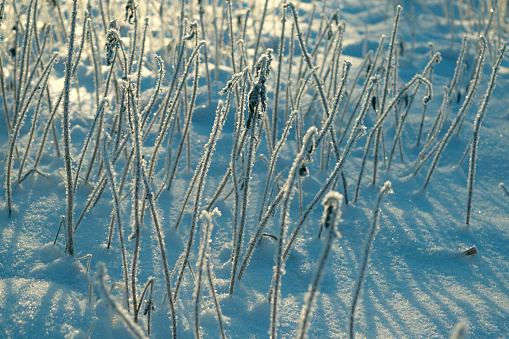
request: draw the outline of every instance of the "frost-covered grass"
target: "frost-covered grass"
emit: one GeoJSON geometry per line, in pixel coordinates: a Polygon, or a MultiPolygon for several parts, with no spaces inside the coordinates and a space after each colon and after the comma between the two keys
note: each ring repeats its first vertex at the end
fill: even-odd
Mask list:
{"type": "Polygon", "coordinates": [[[0,108],[0,142],[5,165],[0,173],[5,191],[0,217],[0,335],[7,337],[232,337],[440,337],[469,335],[480,338],[498,338],[509,332],[509,260],[507,256],[509,195],[503,183],[509,172],[508,104],[509,72],[505,50],[509,27],[506,2],[434,1],[369,1],[288,2],[262,1],[163,2],[26,0],[0,2],[0,108]]]}

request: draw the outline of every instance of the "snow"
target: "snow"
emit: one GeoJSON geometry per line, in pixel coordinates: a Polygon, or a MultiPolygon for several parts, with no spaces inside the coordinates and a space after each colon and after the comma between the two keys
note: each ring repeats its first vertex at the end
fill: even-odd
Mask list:
{"type": "MultiPolygon", "coordinates": [[[[201,53],[195,108],[170,191],[163,189],[155,202],[156,213],[150,213],[148,201],[139,228],[140,252],[135,276],[131,273],[135,239],[128,238],[134,223],[134,171],[130,170],[119,198],[127,261],[130,294],[134,276],[138,300],[146,282],[155,277],[149,335],[146,294],[136,326],[133,319],[132,295],[126,298],[121,250],[109,177],[103,193],[82,219],[74,235],[75,257],[65,254],[65,223],[57,236],[61,218],[67,212],[64,158],[57,156],[51,130],[37,171],[18,181],[18,172],[29,138],[38,91],[17,138],[12,170],[12,214],[10,218],[5,185],[0,189],[0,338],[122,338],[130,336],[129,327],[141,337],[166,338],[172,335],[172,319],[157,230],[151,216],[158,215],[173,294],[191,231],[200,234],[204,223],[214,223],[199,269],[200,237],[194,237],[175,303],[178,339],[195,337],[195,280],[200,270],[199,335],[204,338],[222,337],[211,287],[215,290],[226,338],[266,338],[272,326],[269,298],[276,256],[283,251],[278,238],[283,233],[285,247],[307,206],[315,199],[337,163],[327,136],[306,155],[307,176],[292,176],[292,188],[285,184],[302,144],[302,138],[311,127],[317,134],[325,118],[314,78],[310,78],[294,123],[277,156],[274,173],[268,173],[271,155],[261,118],[235,162],[237,189],[230,176],[223,192],[205,212],[230,165],[233,144],[243,136],[235,121],[236,106],[250,91],[242,86],[244,75],[237,76],[237,87],[232,86],[230,107],[223,127],[217,127],[214,144],[207,145],[219,106],[225,104],[227,96],[218,93],[232,77],[226,1],[203,2],[206,35],[187,41],[185,63],[202,38],[206,43],[212,90],[209,104],[203,47],[201,53]],[[235,222],[240,219],[243,196],[247,204],[238,272],[249,244],[257,229],[261,203],[268,209],[281,191],[286,191],[284,205],[279,203],[266,225],[243,274],[230,295],[235,222]],[[204,179],[195,185],[179,226],[175,229],[196,166],[204,179]],[[249,162],[247,146],[254,142],[249,181],[241,176],[249,162]],[[212,145],[215,151],[200,171],[200,160],[212,145]],[[264,191],[268,175],[271,179],[265,200],[264,191]],[[113,228],[111,247],[107,247],[111,224],[113,228]],[[215,41],[215,29],[225,33],[215,41]],[[193,217],[194,201],[201,203],[193,217]],[[214,286],[209,285],[207,264],[214,286]],[[288,229],[280,231],[281,218],[288,229]]],[[[403,6],[396,41],[397,86],[393,88],[391,75],[387,105],[400,87],[422,72],[436,51],[442,60],[433,67],[433,96],[427,108],[420,146],[417,142],[426,87],[423,83],[407,116],[389,171],[380,149],[375,186],[372,182],[373,144],[367,157],[357,202],[353,202],[367,137],[378,119],[369,99],[366,116],[355,123],[355,131],[366,131],[349,150],[343,167],[348,186],[337,227],[341,237],[334,237],[306,330],[309,338],[348,338],[353,289],[361,286],[355,313],[354,335],[359,338],[443,338],[466,331],[470,338],[504,338],[509,332],[509,198],[499,184],[509,182],[509,56],[502,59],[496,82],[478,134],[476,166],[469,226],[466,220],[470,149],[475,119],[488,86],[499,48],[508,39],[507,2],[497,1],[490,30],[484,30],[490,14],[482,0],[475,9],[465,2],[421,1],[398,1],[403,6]],[[488,48],[478,89],[459,133],[453,132],[427,187],[423,189],[432,156],[414,176],[415,163],[438,113],[445,90],[453,76],[464,35],[468,40],[466,60],[456,93],[436,140],[442,140],[466,98],[479,33],[486,34],[488,48]],[[376,229],[367,252],[363,247],[373,219],[376,200],[384,182],[390,182],[393,194],[384,196],[379,208],[376,229]],[[363,256],[368,258],[362,282],[357,280],[363,256]],[[475,245],[477,255],[466,255],[465,250],[475,245]],[[466,160],[459,163],[468,148],[466,160]]],[[[294,2],[303,36],[319,79],[326,76],[322,69],[325,39],[313,56],[313,48],[320,37],[319,30],[336,13],[345,26],[337,79],[339,85],[345,59],[352,62],[345,95],[352,94],[348,108],[354,107],[366,77],[364,70],[354,86],[359,67],[369,51],[376,51],[381,34],[386,35],[384,48],[374,70],[375,75],[387,54],[397,1],[330,0],[321,2],[303,0],[294,2]]],[[[156,88],[159,67],[153,54],[161,55],[166,69],[160,92],[143,130],[156,119],[140,150],[146,177],[155,146],[160,122],[155,112],[163,104],[174,74],[181,2],[166,2],[159,16],[159,1],[139,4],[139,35],[142,31],[145,15],[150,17],[137,111],[143,112],[156,88]]],[[[325,242],[318,238],[324,209],[318,204],[307,217],[282,265],[275,332],[282,339],[298,335],[300,316],[325,242]]],[[[15,38],[13,2],[20,15],[19,30],[24,32],[29,1],[5,2],[5,14],[0,24],[0,48],[5,94],[0,97],[0,180],[6,181],[10,139],[5,113],[13,120],[15,84],[19,76],[9,52],[17,40],[17,56],[21,55],[23,33],[15,38]]],[[[94,63],[88,38],[70,92],[71,151],[74,171],[92,124],[97,107],[94,63]]],[[[246,103],[240,126],[244,128],[251,112],[265,111],[271,125],[277,72],[282,1],[269,0],[258,56],[272,48],[270,72],[263,80],[262,104],[246,103]]],[[[49,94],[54,104],[63,88],[65,49],[58,10],[67,26],[72,1],[67,0],[54,7],[48,3],[37,4],[37,29],[41,40],[44,24],[53,24],[43,62],[44,66],[56,50],[61,55],[50,76],[49,94]]],[[[159,149],[151,186],[154,195],[164,184],[169,161],[174,161],[185,126],[184,107],[191,107],[194,66],[192,62],[184,91],[188,102],[178,101],[176,115],[170,122],[171,144],[166,136],[159,149]]],[[[234,39],[241,40],[246,10],[250,10],[244,42],[234,47],[237,64],[245,51],[250,70],[264,2],[243,0],[232,3],[234,39]]],[[[98,131],[94,130],[76,190],[73,220],[77,221],[106,169],[95,162],[85,183],[98,131]]],[[[122,69],[117,67],[118,88],[113,82],[109,90],[102,129],[111,136],[112,144],[102,132],[96,158],[114,162],[114,144],[119,136],[111,131],[122,88],[122,69]]],[[[99,4],[105,1],[91,1],[90,13],[97,38],[102,74],[100,96],[110,68],[106,62],[105,33],[99,4]]],[[[126,148],[110,168],[118,191],[134,142],[126,112],[122,137],[127,137],[126,148]]],[[[109,16],[118,20],[120,38],[129,57],[132,26],[125,22],[125,1],[109,1],[109,16]]],[[[49,112],[45,97],[36,121],[35,134],[22,175],[33,167],[49,112]]],[[[277,139],[283,134],[288,82],[289,56],[283,55],[277,139]]],[[[393,110],[382,123],[384,151],[389,155],[397,127],[393,110]]],[[[295,97],[300,85],[297,75],[303,54],[295,37],[290,89],[295,97]]],[[[189,22],[200,17],[198,4],[186,1],[185,14],[189,22]]],[[[291,10],[286,10],[285,54],[290,52],[291,10]]],[[[136,87],[140,50],[137,46],[130,79],[136,87]]],[[[61,107],[55,118],[56,136],[62,153],[61,107]]],[[[78,1],[77,45],[81,40],[84,12],[78,1]]],[[[343,121],[336,115],[333,124],[342,134],[350,113],[348,109],[343,121]]],[[[383,73],[374,87],[379,105],[385,77],[383,73]]],[[[351,122],[339,150],[343,152],[355,121],[351,122]]],[[[340,173],[333,189],[344,195],[340,173]]],[[[397,104],[399,117],[406,110],[403,103],[397,104]]],[[[250,84],[258,85],[254,71],[250,84]]],[[[327,104],[333,107],[333,89],[327,104]]],[[[321,83],[328,90],[329,79],[321,83]]]]}

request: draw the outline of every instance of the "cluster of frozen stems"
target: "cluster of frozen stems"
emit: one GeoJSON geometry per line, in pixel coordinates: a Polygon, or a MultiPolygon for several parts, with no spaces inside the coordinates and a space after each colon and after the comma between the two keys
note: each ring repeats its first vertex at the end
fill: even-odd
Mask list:
{"type": "MultiPolygon", "coordinates": [[[[397,85],[398,46],[397,35],[402,8],[397,6],[386,58],[382,58],[385,38],[381,38],[376,52],[367,54],[351,84],[352,63],[340,59],[345,23],[338,22],[338,14],[322,18],[314,47],[309,42],[313,14],[306,34],[302,33],[296,6],[285,1],[276,13],[282,17],[274,79],[271,48],[259,56],[268,0],[265,4],[255,41],[246,41],[246,22],[239,32],[234,32],[232,0],[227,2],[223,18],[227,21],[229,60],[222,57],[217,16],[211,21],[204,16],[204,3],[199,2],[199,21],[187,22],[188,5],[182,0],[175,31],[168,32],[165,23],[160,28],[162,41],[167,34],[173,36],[175,45],[169,53],[165,48],[153,56],[147,54],[147,32],[151,24],[147,16],[143,27],[137,27],[142,8],[132,1],[127,3],[124,25],[130,28],[128,45],[115,18],[118,13],[106,2],[99,0],[98,11],[80,9],[76,0],[66,5],[71,9],[66,24],[59,1],[46,11],[59,14],[59,26],[46,28],[41,37],[37,31],[42,5],[36,0],[30,0],[22,13],[14,4],[1,9],[17,15],[16,45],[10,63],[0,56],[0,83],[6,120],[10,138],[6,158],[6,203],[9,216],[13,213],[13,176],[14,158],[23,155],[17,181],[21,182],[31,175],[44,175],[40,165],[43,153],[51,154],[46,143],[49,132],[54,136],[54,156],[60,157],[59,143],[63,148],[66,190],[65,251],[72,256],[84,250],[75,240],[75,234],[84,217],[97,203],[109,185],[113,202],[108,244],[110,248],[117,227],[124,284],[124,308],[114,300],[105,287],[105,267],[98,266],[97,280],[103,296],[136,337],[146,336],[139,325],[142,303],[147,303],[147,331],[150,335],[150,302],[144,301],[147,291],[152,301],[154,278],[149,279],[140,293],[138,279],[142,237],[140,228],[149,215],[157,238],[170,313],[172,337],[177,337],[178,317],[177,301],[188,271],[193,272],[191,262],[195,260],[194,287],[195,336],[200,337],[199,315],[204,283],[208,286],[215,308],[221,336],[225,334],[211,261],[211,241],[215,203],[222,194],[232,203],[232,238],[229,294],[233,294],[276,211],[280,209],[273,275],[268,299],[271,304],[270,336],[276,338],[278,331],[280,301],[284,294],[283,278],[285,262],[307,219],[322,198],[325,210],[319,234],[326,232],[324,247],[303,306],[298,333],[299,338],[307,335],[312,311],[336,231],[343,199],[348,204],[348,177],[345,166],[357,141],[367,134],[354,197],[358,201],[364,172],[373,146],[372,186],[377,183],[380,153],[386,154],[385,143],[389,115],[394,114],[397,126],[385,165],[388,172],[398,149],[403,160],[402,135],[404,124],[423,84],[425,88],[417,145],[422,148],[414,164],[414,175],[430,163],[424,184],[427,189],[441,156],[454,132],[459,133],[478,89],[489,41],[483,36],[479,39],[467,93],[460,109],[445,135],[439,133],[460,90],[460,79],[465,78],[468,40],[464,39],[452,81],[444,90],[443,101],[421,147],[420,143],[427,109],[433,95],[433,71],[441,56],[432,49],[429,64],[406,84],[397,85]],[[170,191],[179,175],[187,148],[187,169],[191,166],[190,138],[202,66],[205,62],[208,104],[212,103],[209,58],[214,61],[216,82],[220,66],[226,62],[233,73],[221,94],[227,97],[218,102],[210,135],[173,224],[162,224],[157,205],[165,191],[170,191]],[[73,116],[81,109],[81,102],[71,102],[73,87],[79,88],[78,67],[86,56],[92,62],[96,109],[82,151],[75,155],[70,133],[73,116]],[[225,123],[232,115],[234,120],[231,157],[222,180],[207,206],[203,206],[208,172],[225,123]],[[182,233],[187,242],[176,264],[169,262],[162,229],[169,227],[179,228],[189,210],[188,205],[192,205],[190,224],[182,233]],[[46,43],[52,33],[56,42],[66,46],[64,85],[60,94],[53,98],[48,85],[59,56],[46,43]],[[301,182],[319,166],[311,164],[315,159],[323,171],[333,165],[328,178],[305,208],[301,182]],[[258,172],[260,150],[267,150],[269,155],[261,202],[253,198],[252,177],[258,172]],[[287,145],[295,150],[291,167],[277,174],[278,158],[287,145]],[[141,85],[143,67],[152,69],[157,81],[150,94],[141,85]],[[94,186],[85,206],[76,206],[80,183],[94,186]],[[299,214],[291,236],[286,234],[294,217],[292,203],[294,192],[298,192],[299,214]],[[33,118],[26,145],[20,141],[24,123],[29,115],[33,118]],[[203,224],[198,254],[193,252],[199,219],[203,224]],[[4,75],[9,66],[14,73],[10,95],[4,75]],[[364,127],[364,119],[373,107],[375,114],[371,129],[364,127]],[[31,152],[39,125],[43,131],[37,152],[31,152]],[[81,40],[77,41],[78,13],[84,13],[81,40]],[[131,234],[125,237],[126,207],[130,212],[131,234]],[[159,178],[160,157],[166,157],[163,178],[159,178]],[[62,135],[60,142],[54,120],[60,117],[62,135]],[[344,195],[335,192],[339,180],[344,195]],[[165,70],[169,64],[172,70],[168,80],[165,70]],[[82,211],[78,218],[74,218],[75,207],[82,211]],[[290,141],[293,127],[296,142],[290,141]],[[102,57],[107,71],[102,73],[102,57]],[[306,97],[307,93],[314,95],[310,102],[306,97]],[[252,236],[245,247],[245,236],[252,236]],[[273,108],[269,105],[272,90],[273,108]],[[62,115],[57,113],[62,102],[62,115]],[[230,194],[223,194],[230,186],[230,194]]],[[[466,148],[471,150],[468,184],[466,223],[470,222],[476,155],[481,123],[485,116],[505,48],[504,43],[493,67],[491,78],[475,119],[473,135],[466,148]]],[[[362,252],[357,280],[353,288],[349,322],[349,336],[354,337],[354,316],[376,229],[381,197],[391,189],[387,182],[376,198],[372,221],[362,252]]],[[[148,15],[150,8],[141,6],[148,15]]]]}

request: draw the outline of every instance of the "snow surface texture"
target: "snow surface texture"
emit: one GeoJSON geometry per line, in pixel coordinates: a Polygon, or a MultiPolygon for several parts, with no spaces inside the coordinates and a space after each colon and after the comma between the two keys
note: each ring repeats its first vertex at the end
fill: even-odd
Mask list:
{"type": "Polygon", "coordinates": [[[509,31],[507,1],[437,1],[303,1],[299,2],[257,1],[58,1],[0,1],[0,146],[0,179],[4,181],[0,213],[0,338],[97,338],[154,337],[253,338],[278,337],[342,338],[352,336],[363,338],[504,338],[509,332],[509,194],[503,182],[509,181],[509,61],[503,50],[509,31]],[[319,205],[331,190],[344,197],[333,219],[330,204],[319,205]]]}

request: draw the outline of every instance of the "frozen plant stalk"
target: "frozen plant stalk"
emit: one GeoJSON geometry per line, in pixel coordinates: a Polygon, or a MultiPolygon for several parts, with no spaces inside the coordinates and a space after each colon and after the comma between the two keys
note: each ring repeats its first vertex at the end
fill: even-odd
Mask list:
{"type": "Polygon", "coordinates": [[[116,313],[125,325],[133,337],[134,338],[147,338],[141,327],[132,320],[128,312],[110,295],[109,290],[106,286],[105,279],[106,274],[107,270],[104,263],[99,262],[96,268],[97,272],[94,278],[98,281],[98,286],[101,294],[106,304],[112,311],[116,313]]]}
{"type": "MultiPolygon", "coordinates": [[[[161,231],[161,227],[155,206],[154,197],[149,184],[146,173],[146,166],[144,161],[142,158],[141,169],[141,173],[144,185],[146,192],[146,199],[149,204],[149,209],[151,213],[152,219],[157,237],[158,241],[161,258],[166,285],[167,293],[168,298],[170,306],[170,312],[172,324],[172,337],[173,339],[177,338],[177,320],[175,312],[174,295],[171,290],[171,277],[169,272],[168,263],[166,256],[166,252],[165,248],[164,237],[161,231]]],[[[134,106],[132,102],[130,103],[134,106]]]]}
{"type": "Polygon", "coordinates": [[[234,253],[231,278],[230,282],[229,293],[232,294],[234,290],[235,279],[238,265],[238,260],[242,245],[243,236],[247,218],[247,208],[250,190],[250,185],[251,175],[254,164],[254,158],[258,144],[258,129],[262,123],[263,117],[266,112],[267,106],[267,91],[266,84],[270,71],[270,66],[272,59],[272,50],[267,48],[267,53],[263,54],[259,59],[255,67],[257,78],[250,90],[248,96],[248,104],[249,114],[246,123],[246,130],[250,137],[250,141],[247,146],[246,157],[246,161],[243,175],[242,204],[240,219],[234,253]]]}
{"type": "MultiPolygon", "coordinates": [[[[192,222],[190,228],[188,240],[179,272],[175,289],[175,299],[177,298],[178,292],[186,266],[189,264],[188,262],[193,242],[198,216],[198,211],[205,186],[206,178],[213,156],[214,151],[226,120],[229,106],[229,101],[226,105],[219,101],[213,126],[208,143],[204,146],[205,151],[197,167],[192,182],[196,176],[196,184],[193,184],[187,189],[186,198],[194,188],[196,190],[196,194],[194,202],[192,222]]],[[[182,214],[183,208],[181,211],[181,216],[182,214]]]]}
{"type": "Polygon", "coordinates": [[[505,43],[500,50],[499,55],[493,67],[488,88],[486,93],[481,102],[479,110],[475,119],[474,126],[473,137],[471,147],[471,153],[469,170],[468,183],[467,203],[466,224],[468,226],[470,221],[473,187],[475,173],[476,151],[477,153],[478,135],[482,120],[484,118],[490,98],[495,86],[496,77],[507,46],[505,43]]]}
{"type": "Polygon", "coordinates": [[[286,234],[287,220],[289,217],[289,208],[292,197],[293,187],[296,181],[298,171],[310,161],[310,157],[314,150],[315,144],[314,142],[317,131],[316,127],[312,126],[308,130],[303,139],[303,143],[300,151],[293,163],[289,173],[288,177],[282,190],[283,194],[281,204],[280,228],[279,233],[277,250],[275,252],[275,263],[272,281],[271,314],[270,337],[274,339],[277,337],[278,317],[277,310],[278,312],[280,290],[282,277],[284,273],[284,259],[283,255],[285,232],[286,234]]]}
{"type": "Polygon", "coordinates": [[[11,173],[13,165],[13,159],[17,140],[19,137],[21,128],[23,127],[25,118],[31,101],[36,91],[40,88],[42,92],[47,85],[49,75],[54,65],[58,59],[58,54],[55,52],[45,68],[37,83],[33,88],[30,95],[28,96],[26,105],[21,109],[18,115],[17,120],[13,122],[13,126],[9,136],[8,151],[6,157],[6,185],[5,183],[8,212],[9,217],[11,216],[12,208],[12,194],[11,173]]]}
{"type": "Polygon", "coordinates": [[[377,220],[379,212],[379,205],[385,193],[392,193],[391,184],[388,180],[377,195],[372,217],[372,222],[365,240],[362,251],[358,274],[353,290],[352,297],[352,302],[349,317],[349,338],[354,338],[354,319],[357,302],[359,297],[363,281],[366,274],[367,265],[369,260],[369,254],[374,238],[377,225],[377,220]]]}
{"type": "Polygon", "coordinates": [[[102,141],[102,155],[107,176],[110,182],[110,186],[113,197],[114,205],[114,210],[116,222],[118,226],[119,238],[121,250],[122,264],[124,275],[124,280],[126,296],[127,308],[128,312],[130,310],[129,297],[128,275],[127,260],[124,239],[123,229],[121,221],[121,203],[120,198],[117,193],[117,188],[114,176],[114,171],[110,157],[108,145],[111,141],[111,137],[106,131],[102,141]]]}
{"type": "Polygon", "coordinates": [[[199,216],[203,224],[202,233],[199,250],[197,266],[197,271],[195,281],[195,287],[193,297],[194,297],[195,319],[195,337],[200,339],[199,320],[199,310],[201,295],[202,280],[204,280],[206,273],[208,260],[210,255],[209,248],[210,239],[213,228],[213,218],[221,215],[217,207],[211,214],[204,209],[199,216]]]}
{"type": "Polygon", "coordinates": [[[70,103],[70,89],[73,66],[74,44],[77,16],[77,0],[73,0],[73,3],[68,44],[68,51],[67,60],[65,66],[65,74],[63,94],[63,108],[62,123],[64,150],[64,156],[66,176],[66,206],[67,210],[66,217],[67,228],[66,237],[66,253],[74,257],[74,249],[73,238],[74,232],[73,225],[74,195],[72,175],[72,169],[70,147],[71,142],[70,135],[69,109],[70,103]]]}
{"type": "Polygon", "coordinates": [[[322,202],[324,206],[324,212],[322,222],[327,234],[323,249],[320,257],[317,263],[312,281],[309,285],[308,291],[305,297],[305,303],[301,311],[300,322],[297,338],[301,339],[307,337],[307,332],[312,314],[314,304],[319,293],[319,287],[325,270],[325,266],[331,249],[334,238],[342,236],[336,231],[336,226],[339,221],[341,214],[340,207],[343,200],[343,196],[337,192],[331,190],[324,198],[322,202]]]}

